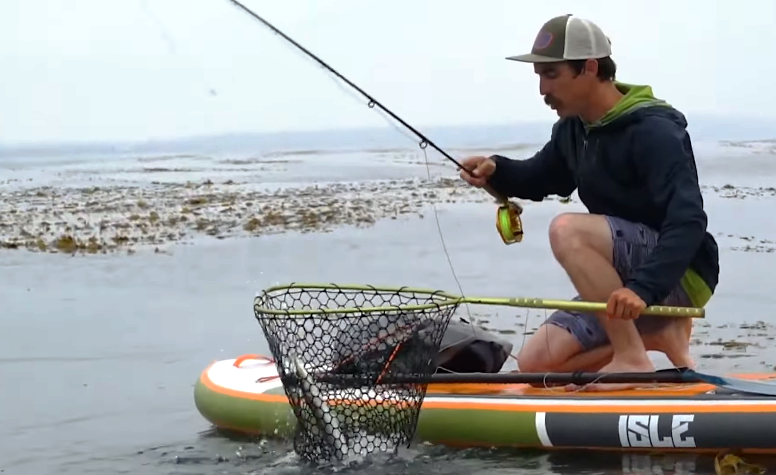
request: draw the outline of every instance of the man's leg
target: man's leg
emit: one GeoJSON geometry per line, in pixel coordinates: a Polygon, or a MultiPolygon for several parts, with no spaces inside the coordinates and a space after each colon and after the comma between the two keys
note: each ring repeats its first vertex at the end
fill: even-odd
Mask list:
{"type": "MultiPolygon", "coordinates": [[[[611,362],[614,352],[604,327],[595,315],[576,312],[556,311],[521,349],[518,355],[519,370],[533,372],[598,371],[611,362]]],[[[692,324],[692,319],[643,316],[635,320],[636,327],[643,337],[645,351],[663,351],[675,366],[695,366],[689,355],[689,341],[692,324]]],[[[639,266],[648,256],[656,244],[658,236],[657,232],[645,226],[616,218],[604,218],[610,226],[612,239],[611,262],[621,282],[629,277],[633,269],[639,266]]],[[[678,285],[661,304],[672,306],[692,306],[692,302],[682,288],[678,285]]]]}
{"type": "MultiPolygon", "coordinates": [[[[622,287],[623,283],[614,265],[614,254],[615,248],[612,229],[606,216],[576,213],[566,213],[554,218],[550,227],[550,242],[554,255],[566,272],[583,300],[587,301],[606,302],[614,291],[622,287]]],[[[602,313],[596,315],[599,323],[605,332],[613,352],[611,361],[600,371],[613,372],[653,372],[656,368],[647,355],[645,346],[633,320],[609,319],[602,313]]],[[[624,388],[630,385],[606,385],[608,389],[624,388]]]]}
{"type": "MultiPolygon", "coordinates": [[[[682,367],[695,368],[695,363],[690,354],[690,343],[693,321],[690,317],[663,317],[646,315],[635,320],[638,331],[642,334],[644,343],[648,351],[658,351],[664,353],[675,367],[682,367]]],[[[681,286],[677,285],[673,291],[659,304],[669,306],[680,306],[692,307],[693,303],[681,286]]]]}
{"type": "MultiPolygon", "coordinates": [[[[647,351],[659,351],[664,353],[675,367],[695,367],[690,355],[689,349],[693,320],[685,317],[666,317],[645,315],[638,317],[635,321],[636,328],[642,336],[647,351]]],[[[635,270],[647,260],[657,245],[660,233],[645,225],[614,217],[606,217],[612,231],[614,247],[612,258],[614,266],[622,281],[627,281],[635,270]]],[[[680,283],[677,283],[671,292],[659,303],[666,306],[693,307],[693,302],[680,283]]]]}
{"type": "MultiPolygon", "coordinates": [[[[519,371],[524,372],[598,372],[612,361],[613,350],[606,337],[606,333],[597,323],[597,317],[590,314],[582,314],[559,311],[553,314],[521,348],[517,356],[519,371]],[[590,343],[593,334],[604,336],[605,341],[590,343]]],[[[689,344],[692,325],[691,319],[680,318],[651,333],[649,329],[639,328],[646,350],[663,352],[675,367],[683,367],[696,368],[689,352],[689,344]]],[[[663,301],[664,305],[683,305],[663,301]]],[[[662,318],[646,316],[644,318],[662,318]]]]}
{"type": "MultiPolygon", "coordinates": [[[[569,372],[582,371],[595,372],[600,370],[612,361],[613,349],[595,315],[573,312],[555,311],[540,327],[537,331],[521,348],[517,356],[519,370],[523,372],[569,372]]],[[[646,350],[663,352],[674,366],[694,368],[695,364],[689,353],[689,345],[692,327],[692,320],[688,318],[677,318],[668,322],[658,321],[664,317],[643,316],[636,320],[636,325],[641,335],[646,350]]],[[[673,302],[670,298],[660,304],[672,306],[691,306],[684,297],[673,302]]]]}
{"type": "MultiPolygon", "coordinates": [[[[594,315],[560,310],[553,312],[550,316],[521,348],[517,356],[519,370],[525,372],[556,372],[597,371],[611,361],[612,351],[605,333],[594,315]]],[[[572,300],[580,300],[578,296],[572,300]]]]}

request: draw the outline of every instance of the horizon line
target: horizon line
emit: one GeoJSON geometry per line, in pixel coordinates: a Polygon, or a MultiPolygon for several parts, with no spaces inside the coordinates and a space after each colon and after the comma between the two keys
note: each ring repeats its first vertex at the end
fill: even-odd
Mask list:
{"type": "MultiPolygon", "coordinates": [[[[160,136],[141,139],[114,139],[92,140],[83,139],[26,141],[6,142],[0,141],[0,148],[18,148],[35,147],[101,145],[137,145],[170,142],[183,142],[193,140],[212,138],[221,138],[237,136],[255,136],[310,135],[323,135],[332,133],[357,131],[362,132],[394,130],[398,128],[412,134],[410,130],[397,123],[385,125],[318,128],[312,129],[288,129],[276,130],[272,129],[256,130],[238,130],[222,132],[160,136]]],[[[553,125],[554,121],[524,121],[481,123],[453,124],[444,124],[421,126],[412,126],[421,133],[425,130],[491,128],[521,126],[553,125]]]]}
{"type": "MultiPolygon", "coordinates": [[[[206,139],[223,138],[241,136],[249,136],[320,135],[352,131],[365,132],[382,132],[397,128],[414,135],[412,131],[398,123],[386,125],[339,127],[287,130],[239,130],[210,133],[189,134],[149,137],[142,139],[114,139],[90,140],[86,139],[58,140],[33,140],[9,142],[0,141],[0,149],[17,149],[88,146],[133,146],[166,143],[175,143],[206,139]]],[[[417,130],[425,135],[424,130],[478,129],[529,126],[550,126],[558,120],[516,120],[507,122],[451,124],[443,124],[420,126],[412,126],[417,130]]],[[[694,120],[716,120],[729,122],[750,121],[776,122],[776,117],[750,117],[708,114],[687,114],[690,128],[694,120]]]]}

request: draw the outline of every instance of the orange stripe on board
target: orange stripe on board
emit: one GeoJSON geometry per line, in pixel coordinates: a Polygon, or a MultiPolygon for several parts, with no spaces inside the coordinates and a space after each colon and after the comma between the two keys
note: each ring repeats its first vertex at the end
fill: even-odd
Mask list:
{"type": "Polygon", "coordinates": [[[467,384],[429,385],[427,395],[442,394],[458,394],[465,395],[492,394],[545,397],[551,395],[556,398],[568,397],[599,398],[604,394],[608,397],[617,398],[640,398],[659,397],[669,395],[673,397],[679,396],[692,397],[699,395],[714,389],[715,385],[697,383],[652,385],[641,388],[604,392],[582,391],[568,392],[562,386],[550,387],[534,387],[527,384],[489,384],[469,383],[467,384]]]}
{"type": "MultiPolygon", "coordinates": [[[[443,384],[432,384],[428,386],[427,394],[431,395],[436,394],[492,394],[497,393],[507,395],[511,394],[528,396],[532,395],[539,396],[546,396],[548,392],[558,397],[571,397],[600,398],[602,393],[589,391],[566,392],[561,385],[554,387],[535,387],[528,384],[499,384],[477,383],[443,384]]],[[[645,397],[664,396],[668,392],[672,396],[684,396],[689,397],[702,394],[716,388],[714,385],[705,383],[666,383],[646,385],[642,388],[606,392],[606,397],[619,398],[645,397]]],[[[739,379],[760,380],[773,380],[776,375],[769,373],[745,373],[730,375],[739,379]]]]}
{"type": "Polygon", "coordinates": [[[221,386],[215,384],[209,376],[209,370],[217,363],[211,363],[202,374],[200,380],[208,389],[219,394],[237,398],[246,399],[264,402],[281,403],[288,403],[288,399],[285,395],[281,395],[258,393],[253,393],[236,390],[221,386]]]}
{"type": "Polygon", "coordinates": [[[776,404],[760,404],[748,405],[703,403],[691,406],[685,405],[664,404],[656,405],[634,403],[630,404],[604,405],[581,405],[570,402],[566,404],[557,404],[553,402],[548,404],[534,404],[528,403],[524,404],[476,403],[472,402],[462,403],[439,401],[428,401],[423,403],[423,409],[477,410],[507,412],[541,412],[564,413],[607,413],[644,412],[652,414],[681,412],[706,413],[740,412],[753,413],[762,412],[771,413],[776,412],[776,404]]]}

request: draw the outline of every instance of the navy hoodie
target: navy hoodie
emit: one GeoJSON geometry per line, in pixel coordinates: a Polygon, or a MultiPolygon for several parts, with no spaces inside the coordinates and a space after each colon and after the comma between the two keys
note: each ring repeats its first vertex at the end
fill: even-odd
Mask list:
{"type": "MultiPolygon", "coordinates": [[[[515,160],[494,154],[496,169],[489,182],[493,189],[506,196],[539,201],[550,195],[569,196],[575,189],[590,213],[614,216],[647,225],[660,233],[656,248],[641,266],[633,270],[631,277],[625,284],[649,305],[658,304],[680,283],[689,267],[707,288],[695,292],[703,294],[699,306],[704,305],[718,284],[719,264],[717,243],[707,231],[707,216],[704,209],[692,147],[684,115],[663,101],[655,98],[650,87],[617,83],[617,87],[627,95],[598,123],[586,124],[578,117],[563,118],[553,126],[551,140],[530,159],[515,160]]],[[[690,295],[695,302],[700,298],[696,295],[690,295]]]]}

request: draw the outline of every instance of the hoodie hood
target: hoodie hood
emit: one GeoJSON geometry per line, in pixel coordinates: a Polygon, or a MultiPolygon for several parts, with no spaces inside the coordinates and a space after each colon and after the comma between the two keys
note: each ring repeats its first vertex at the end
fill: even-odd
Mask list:
{"type": "Polygon", "coordinates": [[[687,126],[683,116],[664,100],[655,97],[651,86],[645,85],[637,85],[618,82],[614,82],[617,89],[624,94],[620,101],[600,119],[593,123],[585,123],[585,128],[590,129],[606,126],[635,112],[647,108],[657,109],[661,115],[671,115],[672,120],[685,126],[687,126]]]}

